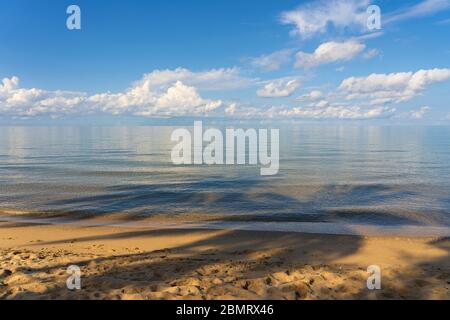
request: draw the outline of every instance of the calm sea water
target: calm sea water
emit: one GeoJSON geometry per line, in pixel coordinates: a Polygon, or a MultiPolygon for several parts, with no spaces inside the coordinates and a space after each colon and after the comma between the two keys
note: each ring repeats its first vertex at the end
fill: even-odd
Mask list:
{"type": "Polygon", "coordinates": [[[450,127],[431,127],[321,126],[284,124],[280,133],[280,173],[275,177],[261,177],[258,166],[174,166],[170,159],[170,151],[174,144],[170,141],[171,127],[0,127],[0,208],[42,209],[47,211],[107,214],[120,212],[132,215],[150,215],[159,214],[178,215],[201,214],[231,216],[237,215],[253,219],[339,222],[384,225],[450,225],[450,127]]]}

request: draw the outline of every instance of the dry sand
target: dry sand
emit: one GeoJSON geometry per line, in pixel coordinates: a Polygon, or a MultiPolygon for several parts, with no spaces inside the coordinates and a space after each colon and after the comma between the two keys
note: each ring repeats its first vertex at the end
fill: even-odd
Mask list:
{"type": "Polygon", "coordinates": [[[320,235],[268,232],[221,230],[161,230],[112,227],[61,225],[41,225],[11,222],[0,222],[0,299],[450,299],[450,240],[435,238],[405,238],[320,235]],[[367,267],[371,265],[379,265],[382,270],[382,290],[371,291],[366,288],[367,267]],[[67,268],[70,264],[80,266],[82,274],[82,290],[71,291],[66,288],[67,268]]]}

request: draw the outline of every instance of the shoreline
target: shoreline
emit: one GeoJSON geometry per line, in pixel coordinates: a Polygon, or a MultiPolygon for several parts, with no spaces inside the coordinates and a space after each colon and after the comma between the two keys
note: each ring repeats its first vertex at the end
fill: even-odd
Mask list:
{"type": "Polygon", "coordinates": [[[438,226],[404,225],[379,225],[324,222],[268,221],[270,222],[248,220],[240,221],[232,221],[222,220],[220,216],[209,220],[204,216],[196,216],[190,221],[188,216],[183,219],[164,217],[151,217],[131,218],[124,215],[113,214],[108,217],[91,215],[86,217],[65,215],[44,217],[30,214],[20,214],[10,215],[11,211],[3,210],[0,214],[0,222],[11,222],[35,224],[68,225],[91,227],[99,227],[106,226],[138,229],[142,228],[149,229],[184,229],[221,230],[260,231],[312,234],[387,237],[413,237],[418,238],[441,237],[450,237],[450,227],[438,226]]]}
{"type": "Polygon", "coordinates": [[[379,237],[315,234],[292,232],[165,228],[135,228],[120,226],[84,226],[69,224],[36,224],[23,221],[0,222],[0,299],[121,299],[125,300],[144,299],[287,299],[291,300],[300,299],[314,300],[321,299],[450,299],[450,239],[439,237],[418,238],[414,237],[379,237]],[[66,268],[71,265],[78,265],[81,269],[82,290],[77,291],[68,290],[66,286],[67,275],[66,268]],[[371,291],[367,289],[367,267],[377,264],[382,270],[382,290],[371,291]]]}

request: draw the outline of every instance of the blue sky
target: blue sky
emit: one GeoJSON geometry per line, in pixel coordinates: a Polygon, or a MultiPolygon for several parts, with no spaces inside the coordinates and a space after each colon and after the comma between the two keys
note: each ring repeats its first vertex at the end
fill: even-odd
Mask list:
{"type": "Polygon", "coordinates": [[[56,122],[74,118],[93,118],[142,119],[187,117],[240,119],[247,118],[329,121],[372,121],[426,123],[445,123],[450,121],[450,0],[380,1],[358,0],[304,1],[283,0],[209,1],[202,0],[182,1],[101,1],[2,0],[0,4],[0,98],[0,119],[33,123],[46,118],[56,122]],[[76,3],[81,9],[81,30],[68,30],[66,26],[66,7],[76,3]],[[373,3],[381,8],[382,30],[368,30],[366,9],[373,3]]]}

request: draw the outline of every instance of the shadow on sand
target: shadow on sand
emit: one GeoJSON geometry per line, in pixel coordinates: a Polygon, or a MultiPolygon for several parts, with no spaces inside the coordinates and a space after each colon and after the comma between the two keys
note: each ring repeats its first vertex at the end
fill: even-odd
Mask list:
{"type": "MultiPolygon", "coordinates": [[[[343,299],[414,299],[449,298],[450,264],[450,239],[435,240],[429,243],[448,253],[441,259],[424,263],[407,264],[414,259],[404,256],[405,264],[400,267],[392,266],[383,272],[383,290],[375,292],[366,288],[367,266],[337,262],[355,254],[361,249],[365,240],[361,237],[293,234],[289,233],[228,231],[206,232],[202,230],[138,230],[72,239],[69,234],[64,240],[38,243],[39,247],[49,247],[74,243],[80,245],[119,240],[126,245],[137,239],[157,242],[163,239],[183,238],[192,240],[172,245],[167,249],[145,252],[136,248],[129,250],[129,254],[108,254],[102,255],[76,254],[68,250],[51,251],[41,250],[42,259],[36,264],[26,263],[15,270],[12,276],[23,275],[22,284],[11,288],[12,282],[3,289],[3,298],[12,297],[16,299],[343,299]],[[79,291],[70,291],[64,286],[68,275],[64,272],[70,263],[81,266],[83,289],[79,291]]],[[[31,254],[26,250],[20,250],[16,254],[24,259],[31,254]]]]}

